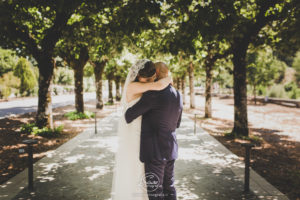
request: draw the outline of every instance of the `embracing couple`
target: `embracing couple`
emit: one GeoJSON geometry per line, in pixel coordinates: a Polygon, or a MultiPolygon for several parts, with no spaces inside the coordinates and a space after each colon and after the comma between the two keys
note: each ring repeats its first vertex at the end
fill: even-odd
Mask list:
{"type": "Polygon", "coordinates": [[[123,107],[123,112],[119,122],[118,133],[118,147],[113,178],[112,193],[112,200],[176,200],[176,191],[174,185],[174,162],[178,155],[178,148],[175,131],[180,125],[182,111],[183,107],[181,94],[171,85],[173,79],[168,76],[169,72],[167,65],[161,62],[155,63],[147,59],[143,59],[137,61],[130,69],[125,82],[121,103],[123,107]]]}

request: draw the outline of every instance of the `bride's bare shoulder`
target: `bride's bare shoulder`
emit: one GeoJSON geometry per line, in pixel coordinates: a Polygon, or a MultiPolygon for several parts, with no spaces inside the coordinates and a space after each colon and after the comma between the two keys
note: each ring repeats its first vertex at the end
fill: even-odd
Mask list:
{"type": "Polygon", "coordinates": [[[141,97],[142,93],[136,93],[135,88],[136,84],[135,83],[137,82],[131,82],[133,83],[129,83],[126,93],[126,99],[127,103],[129,103],[135,100],[140,97],[141,97]]]}
{"type": "Polygon", "coordinates": [[[136,94],[134,95],[130,94],[132,95],[127,95],[126,99],[127,103],[128,104],[129,104],[133,101],[134,101],[142,96],[142,94],[136,94]]]}

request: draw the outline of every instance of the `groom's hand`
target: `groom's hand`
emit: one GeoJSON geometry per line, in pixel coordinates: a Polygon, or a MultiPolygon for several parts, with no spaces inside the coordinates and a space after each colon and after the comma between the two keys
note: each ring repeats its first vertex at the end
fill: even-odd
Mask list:
{"type": "Polygon", "coordinates": [[[144,93],[139,101],[134,105],[126,110],[125,115],[125,119],[127,123],[131,123],[133,120],[142,115],[148,111],[153,107],[153,103],[154,103],[152,95],[151,97],[151,92],[148,92],[144,93]]]}
{"type": "Polygon", "coordinates": [[[128,114],[128,109],[130,108],[128,108],[125,113],[125,119],[128,124],[132,122],[133,121],[129,113],[128,114]]]}

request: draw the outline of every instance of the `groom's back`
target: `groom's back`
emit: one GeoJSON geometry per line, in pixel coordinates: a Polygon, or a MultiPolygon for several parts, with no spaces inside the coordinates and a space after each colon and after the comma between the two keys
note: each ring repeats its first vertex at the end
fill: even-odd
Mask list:
{"type": "Polygon", "coordinates": [[[156,159],[161,160],[172,160],[177,158],[177,143],[176,139],[175,130],[179,126],[183,107],[182,98],[179,92],[173,87],[170,85],[163,90],[159,91],[150,91],[148,95],[152,96],[153,105],[152,109],[143,115],[142,125],[141,142],[141,161],[156,159]]]}
{"type": "Polygon", "coordinates": [[[157,106],[151,111],[148,113],[154,121],[156,123],[153,125],[161,131],[175,131],[182,109],[182,101],[180,93],[173,87],[172,86],[168,86],[168,87],[161,91],[155,92],[157,96],[156,99],[157,103],[156,101],[157,106]]]}

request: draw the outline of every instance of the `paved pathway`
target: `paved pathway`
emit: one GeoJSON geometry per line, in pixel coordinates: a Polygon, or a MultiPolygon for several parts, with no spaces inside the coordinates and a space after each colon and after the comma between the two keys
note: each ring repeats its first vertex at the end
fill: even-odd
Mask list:
{"type": "MultiPolygon", "coordinates": [[[[14,100],[6,102],[0,102],[0,119],[3,118],[8,117],[12,115],[21,114],[32,112],[36,112],[38,103],[38,99],[37,97],[35,98],[31,98],[19,100],[14,100]]],[[[70,95],[65,95],[53,96],[52,99],[53,102],[52,105],[53,108],[74,104],[75,100],[75,98],[74,94],[70,95]]],[[[84,96],[84,100],[87,101],[92,100],[90,99],[95,99],[95,93],[85,93],[84,96]]]]}
{"type": "MultiPolygon", "coordinates": [[[[91,200],[109,200],[112,180],[112,171],[114,163],[114,153],[116,150],[116,136],[117,122],[119,114],[116,112],[100,121],[98,125],[101,129],[98,134],[94,134],[94,128],[85,131],[73,139],[63,145],[35,164],[35,192],[30,194],[26,189],[27,179],[27,170],[24,171],[0,186],[0,200],[12,199],[17,200],[27,199],[46,200],[59,199],[68,200],[78,200],[82,199],[91,200]]],[[[179,158],[175,164],[175,172],[176,186],[179,200],[193,200],[262,199],[287,199],[285,196],[259,176],[255,172],[251,171],[251,193],[247,195],[243,195],[243,168],[244,164],[233,154],[207,133],[198,127],[196,136],[193,129],[194,125],[187,115],[183,115],[182,123],[180,128],[177,132],[179,148],[179,158]]]]}

